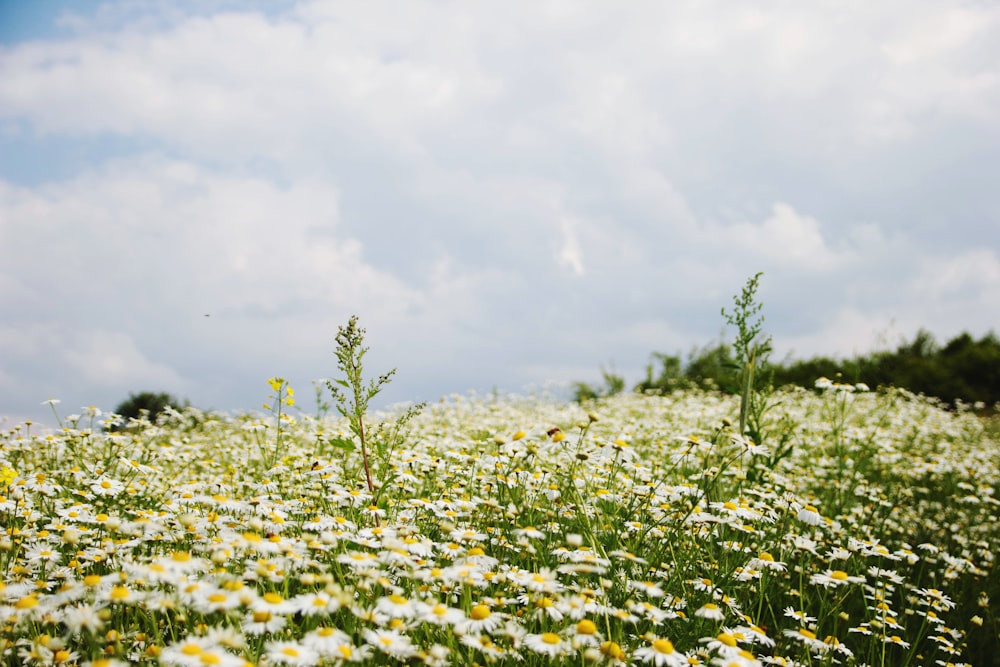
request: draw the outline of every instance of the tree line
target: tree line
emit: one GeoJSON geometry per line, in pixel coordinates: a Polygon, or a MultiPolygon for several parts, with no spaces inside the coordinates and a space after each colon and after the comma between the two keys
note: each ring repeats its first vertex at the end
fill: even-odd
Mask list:
{"type": "MultiPolygon", "coordinates": [[[[817,379],[823,377],[850,384],[863,383],[873,389],[891,386],[938,398],[952,409],[962,403],[984,411],[996,412],[1000,403],[1000,340],[992,331],[978,339],[964,332],[940,346],[930,332],[920,329],[911,340],[904,339],[895,350],[878,351],[848,359],[840,359],[823,356],[783,363],[768,362],[762,370],[761,377],[775,387],[791,385],[813,387],[817,379]]],[[[739,368],[731,345],[721,341],[694,350],[686,358],[657,352],[651,353],[645,376],[633,389],[638,392],[657,393],[692,387],[710,387],[729,393],[738,393],[739,368]]],[[[603,386],[577,382],[573,384],[575,400],[580,401],[623,392],[627,385],[625,378],[612,370],[602,369],[603,386]]]]}

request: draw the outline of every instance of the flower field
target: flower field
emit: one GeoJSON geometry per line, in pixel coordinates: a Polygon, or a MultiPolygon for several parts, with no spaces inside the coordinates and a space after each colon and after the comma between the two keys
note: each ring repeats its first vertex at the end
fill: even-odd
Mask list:
{"type": "Polygon", "coordinates": [[[998,622],[993,610],[1000,588],[995,556],[1000,549],[1000,445],[971,412],[946,412],[930,401],[901,392],[869,392],[825,382],[820,391],[787,391],[774,394],[757,443],[738,432],[739,398],[694,390],[662,396],[620,395],[583,406],[540,398],[452,396],[412,418],[371,494],[346,419],[295,412],[231,415],[173,410],[156,423],[122,420],[94,409],[63,419],[63,429],[47,435],[25,423],[4,432],[0,441],[0,654],[5,665],[298,665],[381,664],[482,665],[501,662],[529,665],[996,665],[998,622]]]}

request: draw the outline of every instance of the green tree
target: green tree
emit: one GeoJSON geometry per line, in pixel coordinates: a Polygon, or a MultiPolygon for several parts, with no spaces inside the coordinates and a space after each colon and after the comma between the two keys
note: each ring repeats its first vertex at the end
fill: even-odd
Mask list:
{"type": "Polygon", "coordinates": [[[159,415],[169,408],[180,411],[186,406],[186,402],[182,404],[177,398],[166,392],[154,392],[145,391],[138,393],[130,393],[128,398],[122,402],[113,411],[127,420],[145,418],[154,423],[159,415]]]}

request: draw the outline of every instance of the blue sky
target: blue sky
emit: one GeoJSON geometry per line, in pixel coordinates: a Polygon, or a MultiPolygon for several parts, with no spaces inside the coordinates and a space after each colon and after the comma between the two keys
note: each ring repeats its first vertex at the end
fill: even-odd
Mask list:
{"type": "Polygon", "coordinates": [[[995,185],[1000,135],[1000,6],[957,2],[812,3],[634,2],[339,3],[317,2],[41,2],[0,4],[0,416],[46,420],[46,398],[59,398],[63,415],[92,404],[108,411],[134,390],[169,391],[207,409],[255,409],[267,397],[269,376],[285,376],[306,396],[311,380],[335,374],[334,335],[353,313],[369,331],[371,370],[400,369],[386,401],[433,400],[453,392],[507,390],[598,378],[604,364],[637,381],[652,350],[680,355],[725,335],[719,311],[758,270],[767,324],[779,356],[849,355],[896,344],[923,326],[943,341],[965,330],[978,336],[997,329],[1000,295],[1000,195],[995,185]]]}

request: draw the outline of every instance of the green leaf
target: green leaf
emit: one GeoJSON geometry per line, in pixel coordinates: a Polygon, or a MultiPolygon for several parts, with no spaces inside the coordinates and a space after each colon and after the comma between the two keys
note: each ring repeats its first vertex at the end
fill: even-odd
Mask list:
{"type": "Polygon", "coordinates": [[[330,440],[329,439],[328,444],[334,448],[346,451],[354,451],[356,448],[355,444],[350,440],[342,438],[334,438],[330,440]]]}

